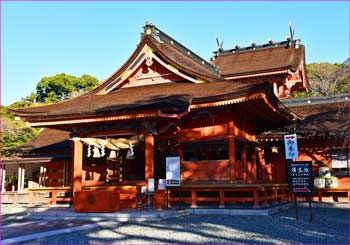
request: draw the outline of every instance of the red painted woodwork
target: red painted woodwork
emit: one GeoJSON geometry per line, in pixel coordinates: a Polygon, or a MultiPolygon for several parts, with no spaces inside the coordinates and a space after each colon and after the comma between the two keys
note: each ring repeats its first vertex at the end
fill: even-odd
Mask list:
{"type": "Polygon", "coordinates": [[[83,191],[79,191],[75,192],[74,197],[74,210],[77,212],[112,212],[120,210],[120,195],[119,191],[99,190],[95,190],[89,191],[85,190],[83,191]]]}
{"type": "Polygon", "coordinates": [[[229,165],[229,178],[231,181],[235,179],[235,170],[236,172],[235,165],[235,141],[234,134],[235,126],[233,121],[229,121],[228,126],[228,130],[229,136],[228,141],[229,165]]]}
{"type": "Polygon", "coordinates": [[[187,162],[183,162],[182,166],[183,176],[183,181],[189,180],[208,179],[228,179],[229,175],[228,171],[229,161],[227,160],[211,160],[213,161],[209,161],[187,162]]]}
{"type": "Polygon", "coordinates": [[[170,194],[169,199],[170,205],[176,205],[176,203],[180,201],[191,205],[191,207],[195,207],[200,206],[199,202],[212,203],[221,207],[225,207],[226,204],[249,203],[254,207],[265,206],[269,204],[274,204],[280,201],[285,201],[289,199],[289,196],[287,191],[287,185],[263,184],[254,186],[250,185],[243,185],[227,187],[215,186],[210,187],[202,186],[182,186],[181,191],[181,198],[178,192],[178,190],[170,188],[170,194]]]}
{"type": "Polygon", "coordinates": [[[74,151],[73,170],[73,195],[74,197],[74,193],[78,191],[81,191],[82,187],[82,176],[83,156],[83,143],[79,140],[74,140],[74,151]]]}
{"type": "Polygon", "coordinates": [[[180,81],[184,79],[181,77],[171,72],[166,68],[158,63],[158,62],[154,60],[150,66],[148,66],[144,63],[138,68],[134,71],[122,87],[126,88],[127,87],[131,87],[148,85],[164,83],[180,81]]]}
{"type": "Polygon", "coordinates": [[[183,141],[187,141],[198,140],[207,138],[212,137],[226,136],[227,134],[227,124],[223,124],[219,125],[203,127],[186,129],[182,129],[180,134],[181,136],[180,140],[183,141]]]}
{"type": "Polygon", "coordinates": [[[145,140],[145,179],[147,184],[148,182],[147,180],[150,178],[154,178],[154,139],[153,135],[146,135],[145,140]]]}

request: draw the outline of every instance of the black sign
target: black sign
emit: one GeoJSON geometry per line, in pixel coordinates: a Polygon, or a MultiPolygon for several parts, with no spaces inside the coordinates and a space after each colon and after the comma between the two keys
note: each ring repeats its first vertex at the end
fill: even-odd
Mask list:
{"type": "Polygon", "coordinates": [[[291,192],[295,194],[313,195],[314,189],[312,162],[310,161],[296,161],[298,162],[291,161],[287,161],[288,177],[289,187],[291,192]]]}

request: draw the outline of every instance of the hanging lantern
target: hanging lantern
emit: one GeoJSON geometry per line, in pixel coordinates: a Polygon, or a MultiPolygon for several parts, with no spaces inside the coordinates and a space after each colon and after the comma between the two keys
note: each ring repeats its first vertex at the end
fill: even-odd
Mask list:
{"type": "Polygon", "coordinates": [[[96,147],[94,147],[93,150],[93,158],[100,158],[101,156],[98,148],[96,147]]]}
{"type": "Polygon", "coordinates": [[[116,151],[112,150],[111,151],[109,157],[109,158],[114,159],[118,158],[117,157],[116,151]]]}
{"type": "Polygon", "coordinates": [[[271,152],[274,153],[278,153],[278,147],[274,146],[271,147],[271,152]]]}

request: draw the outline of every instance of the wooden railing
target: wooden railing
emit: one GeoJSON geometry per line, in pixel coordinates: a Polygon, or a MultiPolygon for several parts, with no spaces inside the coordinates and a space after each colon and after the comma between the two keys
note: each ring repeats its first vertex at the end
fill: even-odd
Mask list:
{"type": "Polygon", "coordinates": [[[197,207],[199,202],[209,203],[218,205],[220,207],[225,207],[225,205],[234,205],[240,203],[251,203],[253,207],[258,207],[280,202],[290,200],[290,196],[287,191],[287,184],[232,184],[229,186],[225,185],[217,186],[200,186],[196,185],[188,186],[183,186],[181,188],[171,188],[169,198],[170,204],[182,203],[189,204],[193,207],[197,207]]]}
{"type": "Polygon", "coordinates": [[[72,201],[72,188],[70,187],[47,187],[45,188],[38,188],[28,189],[29,197],[29,206],[31,206],[44,203],[45,204],[55,205],[59,202],[67,202],[71,203],[72,201]]]}

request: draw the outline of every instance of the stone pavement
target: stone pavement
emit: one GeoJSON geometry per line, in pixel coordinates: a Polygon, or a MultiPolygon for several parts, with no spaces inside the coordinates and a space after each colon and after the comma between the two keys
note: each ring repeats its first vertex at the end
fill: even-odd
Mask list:
{"type": "Polygon", "coordinates": [[[114,221],[93,221],[89,219],[58,219],[50,221],[34,219],[30,216],[23,216],[22,220],[13,219],[9,216],[5,217],[2,229],[3,241],[8,244],[20,243],[29,244],[119,244],[194,243],[247,243],[252,244],[256,243],[291,244],[309,243],[332,244],[336,243],[349,244],[349,205],[314,205],[313,212],[314,219],[311,224],[308,219],[309,211],[306,204],[299,204],[299,221],[295,220],[293,207],[271,215],[231,215],[223,214],[219,215],[219,210],[223,213],[229,211],[213,209],[207,211],[215,214],[195,214],[189,212],[185,215],[183,211],[178,215],[163,219],[143,221],[130,220],[126,222],[114,221]],[[20,222],[27,222],[21,227],[20,222]],[[10,238],[18,238],[11,242],[10,238]]]}

